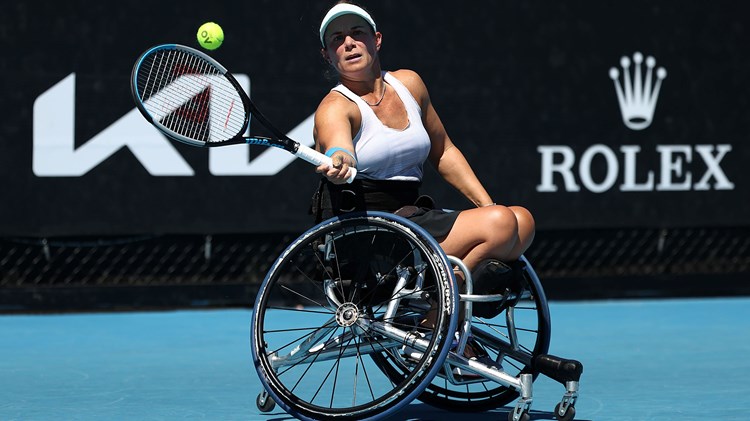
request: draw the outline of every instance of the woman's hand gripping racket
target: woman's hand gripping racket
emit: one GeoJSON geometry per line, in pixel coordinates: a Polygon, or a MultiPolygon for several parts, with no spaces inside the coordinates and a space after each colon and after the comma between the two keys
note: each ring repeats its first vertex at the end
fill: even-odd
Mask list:
{"type": "MultiPolygon", "coordinates": [[[[316,166],[323,164],[334,166],[331,158],[291,139],[273,126],[258,110],[236,80],[223,66],[207,55],[189,47],[173,44],[154,46],[140,56],[133,69],[131,77],[131,90],[138,109],[149,122],[170,138],[193,146],[210,147],[244,143],[248,144],[279,147],[316,166]],[[273,137],[244,137],[252,116],[272,133],[273,137]]],[[[349,183],[356,177],[356,168],[350,168],[349,183]]]]}

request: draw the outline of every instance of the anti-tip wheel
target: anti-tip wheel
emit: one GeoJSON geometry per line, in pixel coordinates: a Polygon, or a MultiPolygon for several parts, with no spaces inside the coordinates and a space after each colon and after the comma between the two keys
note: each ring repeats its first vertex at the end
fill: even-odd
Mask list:
{"type": "Polygon", "coordinates": [[[560,421],[569,421],[574,419],[576,411],[574,406],[569,406],[563,415],[560,415],[560,411],[561,403],[558,403],[554,409],[554,414],[556,419],[560,421]]]}
{"type": "Polygon", "coordinates": [[[256,399],[256,403],[257,407],[261,412],[266,413],[271,412],[275,407],[275,401],[268,395],[261,392],[256,399]]]}
{"type": "MultiPolygon", "coordinates": [[[[525,411],[523,412],[522,412],[520,417],[518,421],[530,421],[530,417],[529,412],[525,411]]],[[[510,411],[508,415],[508,420],[511,421],[515,421],[514,418],[514,411],[510,411]]]]}

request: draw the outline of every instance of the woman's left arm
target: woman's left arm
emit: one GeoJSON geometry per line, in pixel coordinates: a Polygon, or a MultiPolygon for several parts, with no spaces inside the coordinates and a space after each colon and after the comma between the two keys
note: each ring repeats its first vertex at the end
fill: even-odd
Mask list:
{"type": "Polygon", "coordinates": [[[418,74],[412,71],[400,70],[397,74],[398,78],[407,86],[419,103],[422,110],[422,120],[431,142],[431,148],[428,158],[443,178],[466,197],[470,201],[478,207],[487,206],[493,204],[492,199],[476,176],[468,162],[462,153],[452,142],[431,102],[426,86],[418,74]]]}

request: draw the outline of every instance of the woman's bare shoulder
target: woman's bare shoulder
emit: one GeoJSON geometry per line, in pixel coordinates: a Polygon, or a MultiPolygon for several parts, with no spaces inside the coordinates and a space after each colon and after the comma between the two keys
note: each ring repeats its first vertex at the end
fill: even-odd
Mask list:
{"type": "Polygon", "coordinates": [[[405,84],[410,84],[425,85],[420,75],[416,71],[409,69],[401,69],[389,72],[398,79],[405,84]]]}
{"type": "Polygon", "coordinates": [[[335,91],[331,91],[320,102],[317,109],[316,114],[322,114],[335,113],[339,114],[352,112],[358,108],[355,103],[340,93],[335,91]]]}
{"type": "Polygon", "coordinates": [[[400,69],[395,71],[390,72],[393,76],[406,86],[415,98],[421,98],[427,94],[427,88],[420,75],[415,71],[408,69],[400,69]]]}
{"type": "Polygon", "coordinates": [[[345,130],[353,138],[361,123],[361,118],[358,106],[351,100],[340,93],[335,91],[331,91],[322,99],[315,113],[313,132],[315,138],[318,139],[319,135],[331,138],[331,129],[334,133],[340,130],[345,130]]]}

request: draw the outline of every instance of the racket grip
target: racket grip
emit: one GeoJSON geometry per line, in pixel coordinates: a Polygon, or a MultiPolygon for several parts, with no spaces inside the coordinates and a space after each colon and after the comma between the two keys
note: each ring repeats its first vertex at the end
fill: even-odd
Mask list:
{"type": "MultiPolygon", "coordinates": [[[[299,144],[297,149],[294,153],[295,156],[317,166],[324,164],[331,166],[333,165],[332,159],[329,157],[313,149],[301,144],[299,144]]],[[[355,179],[357,172],[356,168],[350,167],[349,171],[351,175],[346,181],[350,183],[355,179]]]]}

